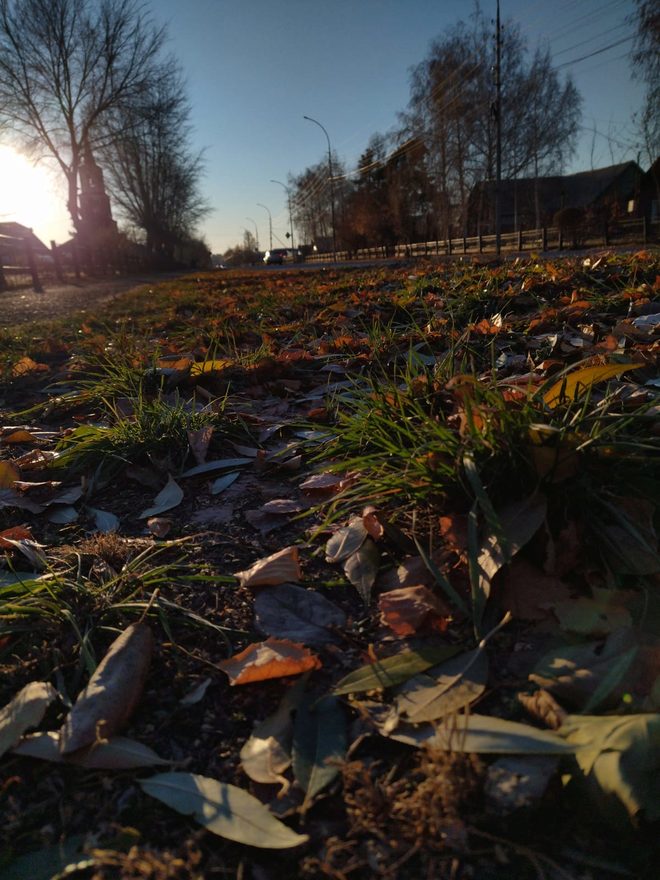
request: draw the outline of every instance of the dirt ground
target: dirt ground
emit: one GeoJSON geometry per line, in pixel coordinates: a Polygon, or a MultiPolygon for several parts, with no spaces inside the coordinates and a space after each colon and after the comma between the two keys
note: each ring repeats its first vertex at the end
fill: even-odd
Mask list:
{"type": "Polygon", "coordinates": [[[98,308],[124,292],[144,285],[157,283],[177,277],[183,273],[146,274],[100,279],[88,279],[56,286],[47,286],[43,292],[36,292],[31,288],[25,288],[0,292],[0,326],[7,326],[41,320],[52,320],[65,317],[75,312],[91,310],[98,312],[98,308]]]}

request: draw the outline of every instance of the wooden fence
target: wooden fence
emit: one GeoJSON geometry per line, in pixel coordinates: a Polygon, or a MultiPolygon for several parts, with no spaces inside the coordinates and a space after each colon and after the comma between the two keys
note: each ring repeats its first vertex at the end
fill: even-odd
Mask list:
{"type": "MultiPolygon", "coordinates": [[[[500,239],[501,252],[514,253],[528,251],[544,252],[589,247],[607,247],[619,245],[643,245],[660,242],[660,221],[650,223],[644,218],[640,218],[580,227],[569,231],[554,227],[546,227],[501,234],[500,239]]],[[[467,255],[476,255],[496,252],[496,235],[479,235],[468,237],[453,237],[449,239],[364,248],[353,251],[344,250],[336,252],[337,261],[386,258],[398,258],[467,255]]],[[[331,252],[313,255],[309,260],[325,262],[333,261],[335,255],[331,252]]]]}

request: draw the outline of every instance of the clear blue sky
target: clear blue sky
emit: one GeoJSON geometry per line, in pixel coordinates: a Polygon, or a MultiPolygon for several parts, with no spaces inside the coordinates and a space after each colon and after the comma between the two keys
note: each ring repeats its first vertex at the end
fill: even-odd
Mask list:
{"type": "MultiPolygon", "coordinates": [[[[468,0],[187,0],[151,0],[153,19],[168,26],[169,46],[185,70],[191,102],[194,147],[205,150],[207,172],[202,185],[213,211],[200,228],[214,253],[241,241],[244,227],[255,230],[248,216],[257,221],[261,247],[268,242],[268,216],[259,201],[271,209],[275,234],[283,240],[288,225],[285,192],[269,179],[286,182],[289,172],[297,173],[324,158],[327,145],[322,130],[302,118],[304,114],[317,118],[329,132],[333,147],[349,167],[354,167],[371,134],[391,130],[409,98],[409,68],[425,58],[432,38],[473,10],[468,0]]],[[[583,97],[583,126],[614,135],[621,144],[612,154],[606,138],[583,130],[578,154],[570,172],[636,158],[636,151],[625,146],[633,141],[631,114],[641,106],[642,87],[630,78],[629,41],[562,69],[571,73],[583,97]]],[[[634,9],[634,0],[501,0],[502,18],[519,21],[532,49],[539,41],[548,43],[558,66],[626,38],[633,30],[624,20],[634,9]]],[[[481,6],[487,16],[495,16],[495,0],[483,0],[481,6]]]]}

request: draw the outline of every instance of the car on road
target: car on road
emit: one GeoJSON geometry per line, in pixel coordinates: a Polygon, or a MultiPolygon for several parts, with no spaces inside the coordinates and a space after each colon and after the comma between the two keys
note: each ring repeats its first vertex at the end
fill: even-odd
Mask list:
{"type": "Polygon", "coordinates": [[[275,248],[277,249],[267,250],[264,255],[263,261],[266,265],[270,265],[274,264],[281,265],[286,261],[291,259],[291,256],[286,248],[275,248]]]}

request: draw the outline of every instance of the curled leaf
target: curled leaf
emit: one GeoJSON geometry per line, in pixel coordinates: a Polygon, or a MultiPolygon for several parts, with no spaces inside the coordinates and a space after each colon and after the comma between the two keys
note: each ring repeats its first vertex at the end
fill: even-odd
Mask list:
{"type": "Polygon", "coordinates": [[[234,573],[242,587],[254,587],[280,584],[291,581],[299,581],[301,576],[298,547],[291,546],[255,562],[250,568],[234,573]]]}
{"type": "Polygon", "coordinates": [[[30,682],[19,691],[16,695],[0,712],[0,756],[16,745],[25,731],[39,724],[51,702],[57,697],[57,692],[53,686],[45,682],[30,682]]]}
{"type": "Polygon", "coordinates": [[[144,622],[131,625],[115,640],[91,677],[87,686],[79,696],[61,730],[60,748],[61,754],[68,754],[93,743],[102,738],[107,739],[127,723],[140,699],[148,671],[153,647],[153,637],[150,629],[144,622]]]}

